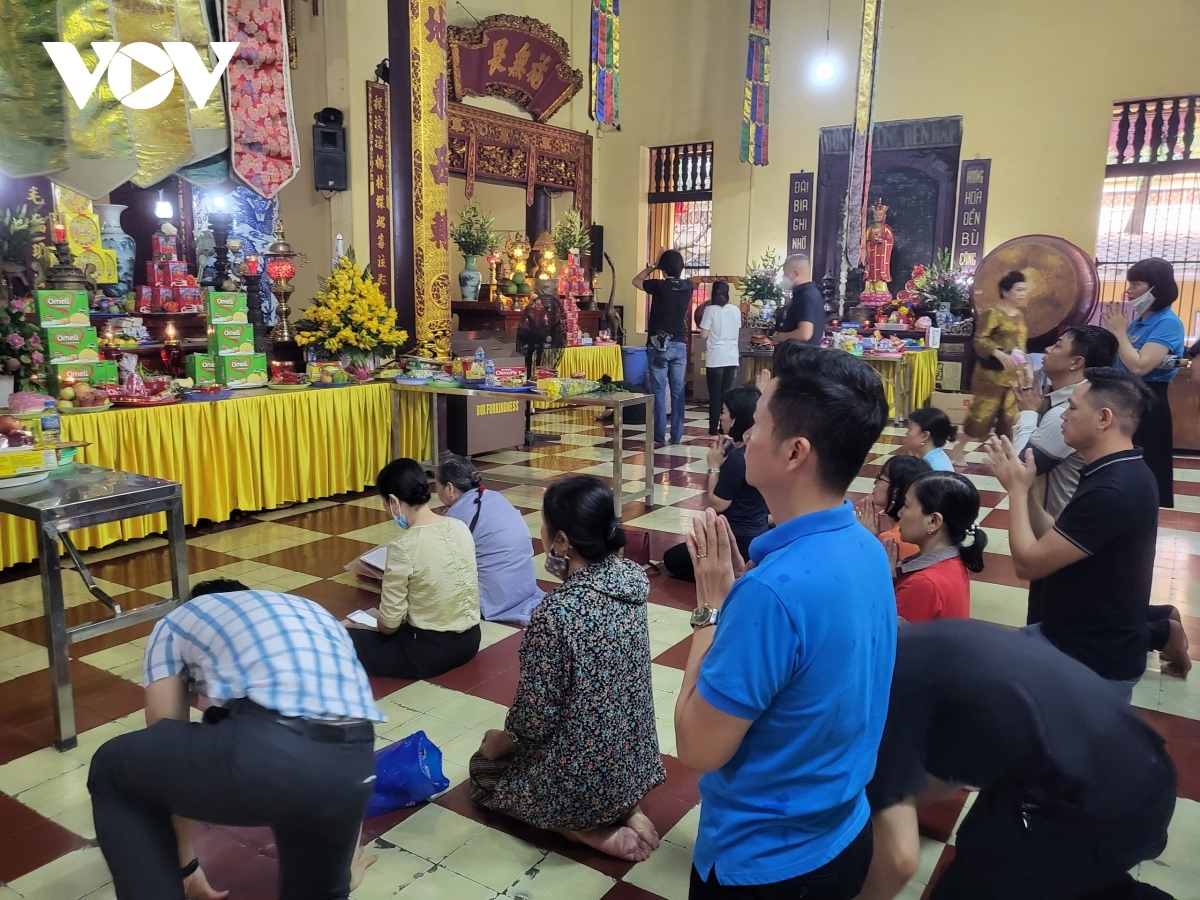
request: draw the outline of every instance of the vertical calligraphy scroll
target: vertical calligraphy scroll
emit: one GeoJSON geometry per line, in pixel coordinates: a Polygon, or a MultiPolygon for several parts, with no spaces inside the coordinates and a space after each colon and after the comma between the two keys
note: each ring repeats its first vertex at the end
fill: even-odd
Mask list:
{"type": "Polygon", "coordinates": [[[787,241],[787,255],[799,254],[812,259],[812,231],[814,188],[814,173],[795,173],[790,176],[787,241]]]}
{"type": "Polygon", "coordinates": [[[591,118],[601,124],[620,127],[619,106],[619,0],[592,0],[590,72],[591,78],[591,118]]]}
{"type": "Polygon", "coordinates": [[[984,237],[990,176],[990,159],[977,159],[962,161],[959,184],[959,194],[954,243],[954,262],[957,267],[971,273],[975,271],[983,255],[984,237]]]}
{"type": "Polygon", "coordinates": [[[389,113],[389,87],[381,82],[367,82],[368,212],[371,271],[389,304],[393,304],[392,277],[392,238],[389,113]]]}

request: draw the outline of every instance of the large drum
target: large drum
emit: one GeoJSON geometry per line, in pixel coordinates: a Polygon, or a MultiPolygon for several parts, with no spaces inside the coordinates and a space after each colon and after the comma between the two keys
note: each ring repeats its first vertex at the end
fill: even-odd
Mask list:
{"type": "Polygon", "coordinates": [[[1039,351],[1051,343],[1069,326],[1087,324],[1099,299],[1099,279],[1094,261],[1085,251],[1061,238],[1048,235],[1028,235],[1012,239],[1000,245],[987,255],[976,271],[972,299],[977,315],[998,301],[998,283],[1008,271],[1019,270],[1024,274],[1029,291],[1023,309],[1028,329],[1030,350],[1039,351]]]}

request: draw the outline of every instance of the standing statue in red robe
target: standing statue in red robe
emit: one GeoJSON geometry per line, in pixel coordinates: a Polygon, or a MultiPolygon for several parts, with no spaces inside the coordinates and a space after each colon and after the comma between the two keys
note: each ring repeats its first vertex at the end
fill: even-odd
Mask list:
{"type": "Polygon", "coordinates": [[[887,285],[891,280],[890,262],[894,246],[894,236],[892,228],[886,223],[886,214],[889,208],[881,202],[877,202],[872,208],[872,223],[867,229],[865,235],[865,295],[880,295],[887,300],[892,299],[887,285]]]}

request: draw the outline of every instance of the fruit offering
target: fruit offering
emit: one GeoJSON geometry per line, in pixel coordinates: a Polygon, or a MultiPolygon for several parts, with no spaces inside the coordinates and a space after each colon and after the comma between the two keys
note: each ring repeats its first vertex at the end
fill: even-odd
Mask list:
{"type": "Polygon", "coordinates": [[[12,415],[0,415],[0,449],[9,448],[31,447],[35,445],[36,440],[32,431],[23,427],[19,419],[12,415]]]}
{"type": "Polygon", "coordinates": [[[322,367],[317,381],[322,384],[345,384],[349,382],[349,377],[345,371],[338,365],[327,364],[322,367]]]}
{"type": "Polygon", "coordinates": [[[59,389],[56,406],[60,411],[75,408],[85,408],[104,407],[110,399],[108,392],[101,388],[94,388],[85,382],[77,382],[72,384],[65,384],[59,389]]]}
{"type": "Polygon", "coordinates": [[[292,371],[283,371],[278,375],[271,379],[270,383],[274,384],[289,385],[298,385],[306,382],[306,378],[299,373],[292,371]]]}

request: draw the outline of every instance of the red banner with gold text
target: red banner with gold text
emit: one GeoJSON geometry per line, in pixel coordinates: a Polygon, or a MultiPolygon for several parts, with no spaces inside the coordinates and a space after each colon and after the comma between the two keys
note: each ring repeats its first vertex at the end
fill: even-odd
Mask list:
{"type": "Polygon", "coordinates": [[[367,82],[368,178],[368,193],[370,260],[371,272],[376,279],[385,298],[394,305],[392,285],[392,227],[391,206],[389,108],[388,85],[378,82],[367,82]]]}

